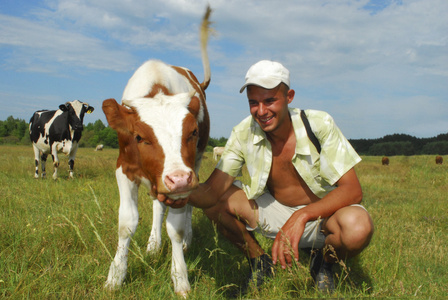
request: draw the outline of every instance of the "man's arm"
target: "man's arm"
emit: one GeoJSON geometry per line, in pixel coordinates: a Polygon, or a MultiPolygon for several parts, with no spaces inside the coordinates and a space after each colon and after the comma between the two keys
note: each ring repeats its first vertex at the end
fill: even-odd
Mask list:
{"type": "Polygon", "coordinates": [[[205,209],[209,208],[215,205],[216,203],[221,197],[229,188],[232,185],[235,178],[222,171],[218,169],[215,169],[205,183],[200,184],[198,188],[192,192],[188,198],[175,201],[170,199],[163,195],[158,195],[158,200],[173,208],[183,207],[187,202],[193,206],[198,208],[205,209]]]}
{"type": "Polygon", "coordinates": [[[284,225],[281,230],[277,235],[272,248],[272,255],[274,264],[279,260],[284,269],[286,264],[291,265],[292,261],[290,254],[292,249],[295,261],[298,261],[299,255],[298,248],[299,242],[303,234],[307,222],[315,220],[319,218],[328,218],[341,208],[360,203],[362,199],[362,189],[354,169],[354,167],[341,177],[337,183],[337,188],[318,201],[310,204],[304,208],[296,211],[284,225]]]}

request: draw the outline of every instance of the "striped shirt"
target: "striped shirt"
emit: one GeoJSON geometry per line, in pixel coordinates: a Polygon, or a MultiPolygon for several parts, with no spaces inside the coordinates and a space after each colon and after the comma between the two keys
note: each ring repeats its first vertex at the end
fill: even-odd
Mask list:
{"type": "MultiPolygon", "coordinates": [[[[326,112],[314,110],[307,110],[306,112],[312,129],[320,143],[322,149],[320,155],[308,137],[303,123],[300,117],[300,109],[294,108],[289,109],[296,139],[295,153],[292,159],[292,163],[299,174],[314,194],[321,198],[335,188],[334,184],[348,171],[362,160],[337,126],[331,116],[326,112]]],[[[245,163],[252,181],[247,186],[243,185],[243,189],[249,199],[255,199],[268,191],[266,186],[272,162],[272,154],[271,145],[264,132],[250,115],[233,129],[220,160],[216,168],[234,177],[241,176],[242,167],[245,163]]]]}

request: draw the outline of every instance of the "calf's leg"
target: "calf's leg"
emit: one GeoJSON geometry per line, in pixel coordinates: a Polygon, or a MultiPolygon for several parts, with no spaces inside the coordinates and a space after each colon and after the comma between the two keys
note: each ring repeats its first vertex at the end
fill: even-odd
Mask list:
{"type": "Polygon", "coordinates": [[[118,245],[116,254],[113,261],[111,263],[107,280],[105,284],[106,288],[112,289],[121,285],[124,280],[126,275],[128,254],[131,237],[133,236],[137,227],[139,217],[137,203],[138,205],[138,185],[134,182],[130,181],[122,171],[121,167],[116,170],[116,176],[119,189],[120,201],[118,231],[118,245]]]}
{"type": "Polygon", "coordinates": [[[151,233],[148,241],[147,252],[153,254],[159,251],[161,246],[162,238],[162,225],[164,216],[167,206],[156,199],[153,199],[153,217],[151,233]]]}
{"type": "Polygon", "coordinates": [[[185,232],[183,242],[183,246],[184,250],[187,250],[191,244],[193,232],[192,231],[192,214],[193,208],[191,205],[187,204],[186,207],[186,213],[185,228],[185,232]]]}
{"type": "Polygon", "coordinates": [[[184,257],[183,248],[183,244],[186,226],[187,216],[187,205],[182,208],[176,209],[170,208],[168,213],[166,226],[168,235],[170,238],[172,245],[172,254],[171,275],[174,285],[174,291],[179,295],[186,297],[186,296],[190,290],[190,285],[188,279],[187,266],[184,257]]]}

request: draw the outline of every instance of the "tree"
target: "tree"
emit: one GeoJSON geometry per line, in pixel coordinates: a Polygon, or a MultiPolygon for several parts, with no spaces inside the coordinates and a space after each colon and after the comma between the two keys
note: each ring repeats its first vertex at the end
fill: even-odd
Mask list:
{"type": "Polygon", "coordinates": [[[371,146],[369,150],[369,155],[386,156],[403,155],[407,155],[407,156],[416,154],[413,146],[411,142],[407,141],[409,142],[395,142],[377,143],[371,146]]]}
{"type": "Polygon", "coordinates": [[[20,141],[26,141],[25,137],[29,136],[28,135],[28,123],[21,119],[16,119],[12,116],[10,116],[4,121],[0,121],[0,137],[2,137],[2,143],[13,144],[20,144],[20,141]]]}
{"type": "Polygon", "coordinates": [[[443,155],[447,155],[448,153],[448,141],[435,141],[437,142],[433,142],[425,144],[422,150],[422,154],[430,154],[443,155]]]}

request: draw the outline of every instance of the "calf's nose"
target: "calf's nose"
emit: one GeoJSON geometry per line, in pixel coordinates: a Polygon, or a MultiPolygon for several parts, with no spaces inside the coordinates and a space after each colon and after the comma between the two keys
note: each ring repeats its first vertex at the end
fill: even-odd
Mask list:
{"type": "Polygon", "coordinates": [[[171,193],[175,192],[179,192],[189,190],[192,180],[193,172],[178,171],[167,175],[164,181],[164,182],[167,187],[171,192],[171,193]]]}

